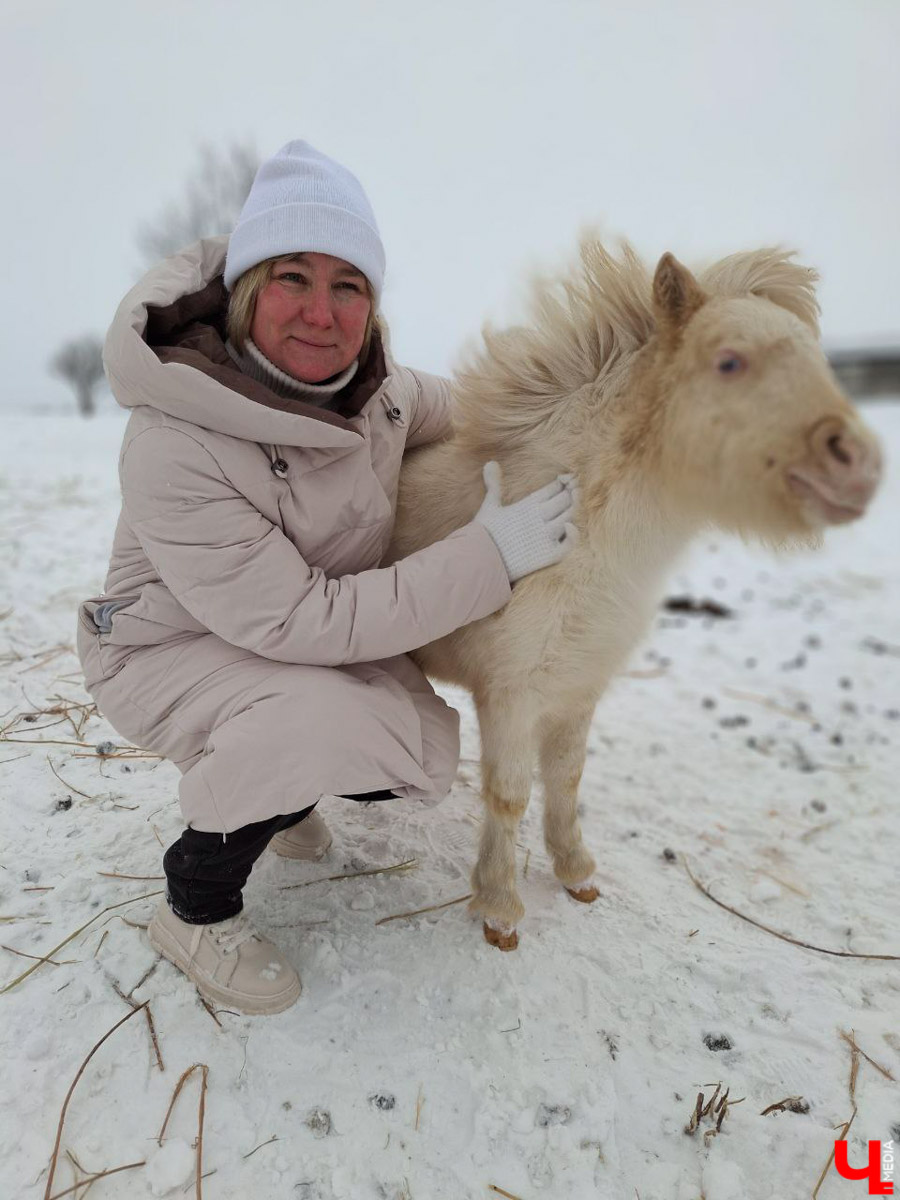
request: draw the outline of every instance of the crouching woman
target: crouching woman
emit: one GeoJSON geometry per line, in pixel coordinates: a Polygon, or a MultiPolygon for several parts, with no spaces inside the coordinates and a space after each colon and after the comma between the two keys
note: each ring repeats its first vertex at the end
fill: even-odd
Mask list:
{"type": "Polygon", "coordinates": [[[313,810],[321,795],[437,802],[449,791],[458,762],[458,716],[434,691],[406,653],[504,606],[515,578],[561,559],[575,494],[565,475],[513,506],[486,506],[470,524],[390,567],[379,567],[391,533],[403,451],[446,435],[451,424],[447,381],[393,363],[377,313],[384,275],[384,251],[368,200],[354,175],[304,142],[296,140],[261,166],[233,235],[201,242],[158,265],[124,298],[107,338],[104,361],[117,402],[131,411],[120,456],[122,503],[104,594],[81,605],[77,642],[89,692],[118,733],[177,765],[185,830],[165,854],[166,895],[149,927],[151,944],[190,977],[209,1000],[249,1013],[279,1012],[298,999],[301,981],[287,959],[242,915],[242,888],[267,845],[292,858],[319,858],[331,843],[325,823],[313,810]]]}

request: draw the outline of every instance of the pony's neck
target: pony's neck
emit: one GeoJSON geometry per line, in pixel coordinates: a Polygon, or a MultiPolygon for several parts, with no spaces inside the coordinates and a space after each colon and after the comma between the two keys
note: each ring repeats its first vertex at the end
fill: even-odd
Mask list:
{"type": "Polygon", "coordinates": [[[668,481],[662,465],[660,415],[662,408],[654,362],[655,352],[652,342],[630,357],[615,377],[589,391],[572,406],[571,419],[561,432],[569,453],[563,460],[575,463],[582,489],[582,518],[588,538],[604,556],[615,555],[637,566],[640,560],[665,565],[677,556],[702,525],[695,512],[689,512],[668,481]]]}
{"type": "Polygon", "coordinates": [[[582,492],[579,522],[591,547],[608,563],[613,558],[638,571],[643,561],[669,563],[703,524],[685,511],[683,504],[666,483],[659,450],[661,433],[656,419],[661,410],[655,366],[655,348],[652,342],[618,361],[615,371],[546,409],[528,426],[521,419],[516,428],[482,424],[474,428],[463,423],[444,451],[458,458],[459,469],[470,482],[474,507],[482,494],[480,478],[482,463],[493,458],[501,463],[506,502],[518,500],[562,471],[575,471],[582,492]]]}
{"type": "Polygon", "coordinates": [[[599,489],[586,489],[586,497],[580,522],[586,541],[597,560],[635,580],[650,581],[665,575],[699,529],[698,523],[666,502],[666,496],[637,469],[622,474],[611,488],[603,490],[601,504],[599,489]]]}

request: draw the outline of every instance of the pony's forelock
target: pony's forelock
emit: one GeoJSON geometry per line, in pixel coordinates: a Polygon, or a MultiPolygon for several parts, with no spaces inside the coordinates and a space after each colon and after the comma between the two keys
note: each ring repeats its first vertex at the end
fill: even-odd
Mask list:
{"type": "Polygon", "coordinates": [[[720,260],[699,274],[698,282],[708,294],[730,297],[753,295],[767,299],[797,316],[818,336],[820,308],[815,293],[815,286],[820,277],[816,271],[793,261],[795,252],[779,247],[769,247],[758,250],[736,253],[720,260]]]}

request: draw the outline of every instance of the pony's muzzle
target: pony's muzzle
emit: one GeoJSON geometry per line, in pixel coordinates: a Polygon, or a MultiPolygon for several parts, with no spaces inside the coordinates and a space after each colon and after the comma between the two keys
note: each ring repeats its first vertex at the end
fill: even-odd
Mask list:
{"type": "Polygon", "coordinates": [[[864,513],[880,482],[882,465],[879,443],[859,422],[831,415],[817,423],[807,436],[808,453],[803,459],[787,469],[787,480],[791,491],[802,499],[822,523],[837,524],[856,519],[864,513]]]}

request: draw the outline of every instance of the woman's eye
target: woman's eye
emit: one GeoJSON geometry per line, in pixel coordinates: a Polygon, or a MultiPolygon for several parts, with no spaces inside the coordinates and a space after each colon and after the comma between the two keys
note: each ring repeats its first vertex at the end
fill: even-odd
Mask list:
{"type": "Polygon", "coordinates": [[[303,282],[303,278],[298,272],[286,272],[279,276],[278,277],[279,281],[285,281],[295,283],[303,282]]]}
{"type": "Polygon", "coordinates": [[[348,290],[361,295],[362,290],[359,284],[349,281],[345,281],[337,284],[337,287],[341,289],[348,290]]]}
{"type": "Polygon", "coordinates": [[[746,363],[742,356],[735,352],[726,350],[721,352],[717,357],[716,362],[716,368],[719,373],[725,375],[732,375],[740,372],[746,367],[746,363]]]}

